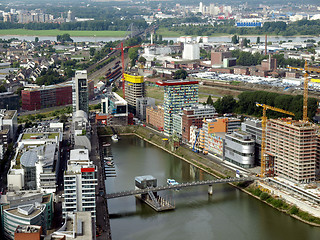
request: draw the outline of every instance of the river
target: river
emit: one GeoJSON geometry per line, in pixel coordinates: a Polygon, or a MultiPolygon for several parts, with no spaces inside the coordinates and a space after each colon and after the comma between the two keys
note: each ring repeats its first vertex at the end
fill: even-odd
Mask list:
{"type": "MultiPolygon", "coordinates": [[[[269,36],[267,41],[276,42],[285,41],[302,42],[308,39],[313,39],[317,42],[319,42],[320,41],[320,37],[318,35],[317,37],[313,36],[314,37],[308,36],[310,37],[298,36],[289,37],[283,36],[269,36]]],[[[75,42],[87,42],[85,41],[94,42],[101,42],[99,41],[105,42],[114,41],[124,39],[121,37],[97,37],[90,36],[86,37],[71,37],[74,41],[75,42]]],[[[18,35],[1,35],[0,39],[5,39],[16,38],[20,40],[33,41],[34,41],[36,36],[18,35]]],[[[209,37],[209,42],[231,42],[231,40],[232,36],[222,36],[218,37],[209,37]]],[[[39,40],[47,40],[56,41],[56,36],[38,36],[39,40]]],[[[257,38],[257,36],[244,36],[252,42],[256,42],[257,38]]],[[[167,40],[172,40],[176,42],[178,37],[165,37],[162,39],[167,40]]],[[[261,43],[262,42],[264,42],[264,36],[260,36],[261,43]]]]}
{"type": "MultiPolygon", "coordinates": [[[[203,186],[184,189],[177,191],[172,190],[159,192],[161,196],[175,201],[176,210],[158,213],[153,210],[132,196],[108,200],[112,236],[113,240],[184,240],[205,239],[228,240],[232,239],[243,240],[278,240],[288,239],[293,240],[318,240],[320,235],[320,228],[312,227],[274,209],[254,198],[227,184],[215,185],[212,197],[207,194],[207,187],[203,186]]],[[[134,136],[123,136],[120,141],[111,145],[117,176],[106,180],[106,188],[108,193],[134,189],[134,176],[151,175],[158,179],[158,185],[166,185],[166,178],[173,178],[179,182],[212,179],[213,177],[183,161],[134,136]]]]}

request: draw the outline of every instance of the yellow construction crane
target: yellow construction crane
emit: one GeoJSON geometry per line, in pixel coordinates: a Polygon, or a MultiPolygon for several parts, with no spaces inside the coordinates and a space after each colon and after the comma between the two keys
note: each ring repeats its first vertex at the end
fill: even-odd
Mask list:
{"type": "Polygon", "coordinates": [[[295,114],[291,112],[274,107],[265,104],[261,104],[256,102],[256,106],[258,107],[262,107],[263,109],[262,124],[262,128],[261,147],[261,172],[260,177],[265,177],[266,165],[265,151],[266,143],[265,145],[266,131],[266,124],[267,120],[266,111],[269,110],[270,110],[283,113],[294,116],[295,114]]]}
{"type": "Polygon", "coordinates": [[[301,68],[289,67],[289,69],[293,69],[298,70],[305,71],[304,75],[305,79],[304,82],[304,90],[303,107],[303,122],[308,122],[308,86],[308,81],[309,72],[315,72],[320,73],[320,68],[313,67],[309,67],[307,63],[307,60],[305,60],[305,64],[304,68],[301,68]]]}

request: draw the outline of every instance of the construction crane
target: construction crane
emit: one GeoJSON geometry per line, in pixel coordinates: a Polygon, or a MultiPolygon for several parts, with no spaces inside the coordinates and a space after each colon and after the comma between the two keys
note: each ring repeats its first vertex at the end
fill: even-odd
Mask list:
{"type": "Polygon", "coordinates": [[[123,94],[123,98],[125,98],[125,89],[124,74],[124,64],[125,66],[124,59],[124,49],[132,48],[137,47],[141,47],[141,45],[130,46],[124,47],[123,42],[124,41],[122,41],[119,48],[111,48],[111,50],[121,49],[119,50],[121,50],[121,54],[122,68],[122,82],[123,94]]]}
{"type": "Polygon", "coordinates": [[[261,104],[256,102],[256,106],[258,107],[262,107],[263,109],[262,124],[262,128],[261,147],[261,170],[260,177],[265,177],[266,167],[265,149],[266,147],[265,141],[266,135],[266,124],[267,120],[266,111],[269,110],[270,110],[283,113],[294,116],[295,114],[291,112],[274,107],[265,104],[261,104]]]}
{"type": "Polygon", "coordinates": [[[304,76],[305,77],[304,84],[304,88],[303,105],[303,122],[308,122],[308,80],[309,82],[308,77],[310,72],[315,72],[320,73],[320,68],[313,67],[309,67],[307,63],[307,60],[305,60],[305,63],[304,68],[289,67],[289,69],[293,69],[298,70],[305,71],[304,76]]]}
{"type": "MultiPolygon", "coordinates": [[[[134,48],[137,47],[141,47],[142,45],[141,44],[132,46],[128,46],[124,47],[123,42],[123,40],[120,45],[120,47],[116,48],[111,48],[111,50],[113,50],[120,49],[121,51],[122,70],[122,82],[123,94],[123,98],[125,98],[125,90],[124,73],[124,49],[134,48]]],[[[144,45],[143,46],[151,46],[155,44],[146,44],[144,45]]]]}

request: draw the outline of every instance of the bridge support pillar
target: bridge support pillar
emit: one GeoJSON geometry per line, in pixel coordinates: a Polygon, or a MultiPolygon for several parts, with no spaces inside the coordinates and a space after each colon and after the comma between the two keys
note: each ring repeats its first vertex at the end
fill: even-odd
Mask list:
{"type": "Polygon", "coordinates": [[[208,187],[208,193],[209,195],[213,195],[213,187],[214,186],[210,185],[208,187]]]}

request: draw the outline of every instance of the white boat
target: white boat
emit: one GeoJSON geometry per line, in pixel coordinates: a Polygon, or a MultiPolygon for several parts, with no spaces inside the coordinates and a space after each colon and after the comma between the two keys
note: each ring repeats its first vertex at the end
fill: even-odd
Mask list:
{"type": "Polygon", "coordinates": [[[115,135],[112,135],[111,139],[113,140],[111,141],[118,142],[119,139],[118,138],[117,134],[113,134],[115,135]]]}
{"type": "Polygon", "coordinates": [[[107,156],[109,157],[104,157],[105,162],[106,161],[110,161],[113,160],[113,157],[111,156],[107,156]]]}
{"type": "Polygon", "coordinates": [[[167,184],[170,186],[178,185],[179,184],[176,180],[172,179],[167,179],[167,184]]]}
{"type": "Polygon", "coordinates": [[[109,166],[113,166],[114,164],[114,162],[112,161],[106,161],[106,164],[109,166]]]}

